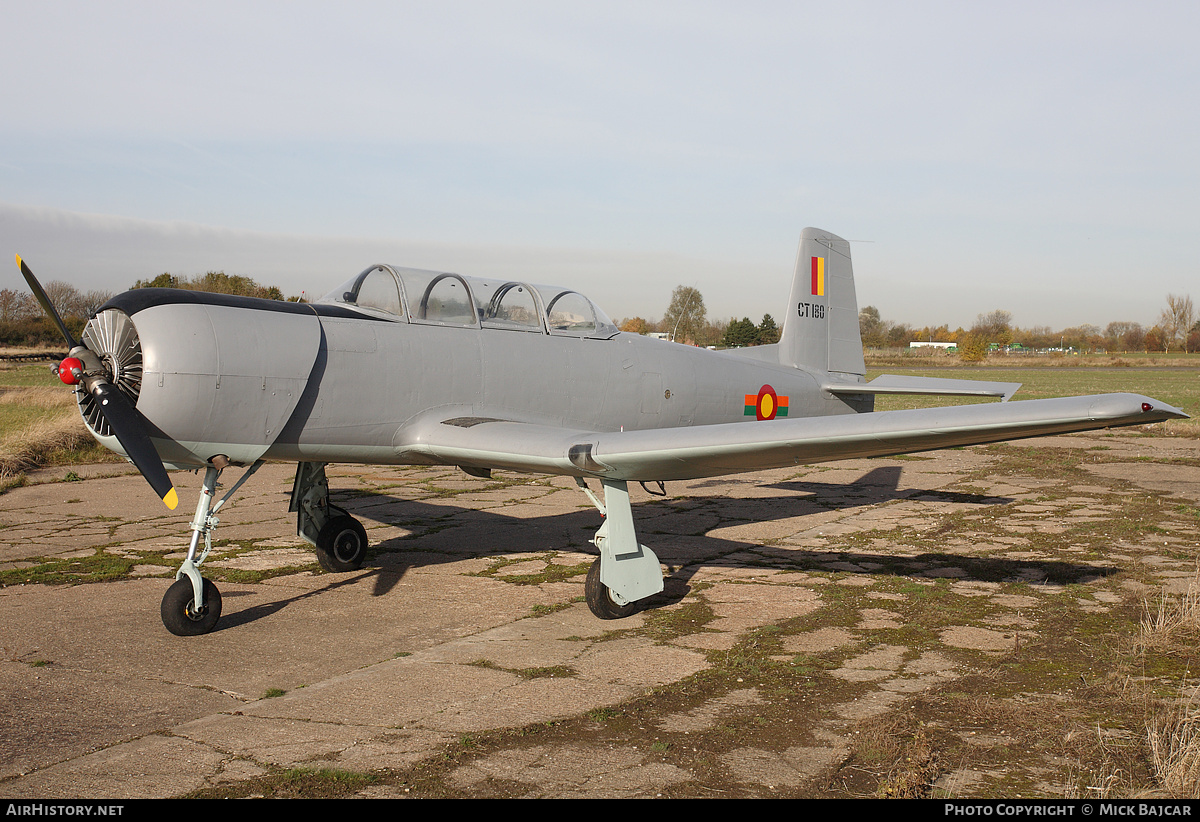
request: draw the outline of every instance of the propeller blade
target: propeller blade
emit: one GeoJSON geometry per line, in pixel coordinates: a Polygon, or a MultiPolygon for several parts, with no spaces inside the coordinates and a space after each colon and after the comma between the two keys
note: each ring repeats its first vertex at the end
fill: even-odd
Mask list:
{"type": "Polygon", "coordinates": [[[90,389],[104,416],[127,455],[156,493],[170,510],[174,510],[178,503],[178,496],[166,470],[146,431],[142,419],[128,399],[120,390],[107,381],[99,381],[90,389]]]}
{"type": "Polygon", "coordinates": [[[94,398],[99,409],[128,457],[169,509],[174,510],[178,504],[178,496],[163,464],[149,437],[143,419],[126,396],[109,381],[95,354],[75,341],[35,276],[18,254],[16,260],[29,286],[45,312],[58,327],[74,356],[78,355],[93,363],[88,373],[82,375],[83,386],[94,398]]]}
{"type": "Polygon", "coordinates": [[[57,326],[67,343],[69,349],[74,348],[77,344],[45,292],[30,269],[18,254],[16,260],[26,281],[37,300],[47,315],[57,326]]]}

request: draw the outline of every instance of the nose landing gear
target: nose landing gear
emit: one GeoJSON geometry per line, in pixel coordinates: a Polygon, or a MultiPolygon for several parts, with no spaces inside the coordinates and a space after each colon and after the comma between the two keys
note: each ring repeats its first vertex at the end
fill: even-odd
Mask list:
{"type": "MultiPolygon", "coordinates": [[[[202,576],[200,569],[212,548],[212,533],[219,521],[215,514],[262,464],[261,460],[254,463],[216,504],[212,503],[220,474],[230,462],[219,456],[207,467],[191,527],[192,535],[188,553],[176,575],[176,582],[166,591],[161,604],[161,615],[164,626],[177,636],[194,636],[212,632],[221,616],[221,596],[216,584],[202,576]]],[[[358,570],[367,557],[368,541],[364,527],[346,511],[330,503],[324,463],[307,463],[298,464],[289,510],[297,513],[297,533],[315,547],[319,564],[326,572],[342,572],[358,570]]]]}
{"type": "Polygon", "coordinates": [[[219,521],[215,514],[241,486],[263,464],[261,460],[250,466],[219,502],[212,504],[220,474],[229,463],[226,457],[216,457],[206,469],[192,525],[192,536],[187,555],[176,575],[176,582],[167,590],[160,607],[161,617],[165,627],[172,633],[179,636],[193,636],[209,633],[214,629],[221,614],[221,595],[215,584],[201,575],[200,567],[210,552],[212,533],[219,521]],[[200,552],[201,537],[204,544],[200,552]]]}

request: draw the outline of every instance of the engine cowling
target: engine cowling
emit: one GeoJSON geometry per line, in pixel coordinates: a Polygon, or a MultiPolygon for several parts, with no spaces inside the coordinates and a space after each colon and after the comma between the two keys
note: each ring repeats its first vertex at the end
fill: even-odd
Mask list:
{"type": "MultiPolygon", "coordinates": [[[[261,457],[276,439],[298,404],[320,351],[321,323],[310,307],[296,304],[167,289],[142,289],[114,297],[88,324],[83,335],[122,392],[126,393],[149,424],[153,443],[167,465],[195,468],[222,454],[235,464],[248,464],[261,457]]],[[[81,399],[81,412],[93,433],[105,446],[121,451],[100,417],[81,399]]]]}

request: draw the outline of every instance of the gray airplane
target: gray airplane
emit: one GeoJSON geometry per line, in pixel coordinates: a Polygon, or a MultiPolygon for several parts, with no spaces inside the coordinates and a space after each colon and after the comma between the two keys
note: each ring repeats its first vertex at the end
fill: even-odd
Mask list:
{"type": "Polygon", "coordinates": [[[588,297],[566,288],[374,264],[312,305],[171,289],[136,289],[104,304],[75,341],[25,263],[16,258],[31,288],[71,349],[56,371],[75,391],[84,423],[100,443],[131,460],[170,509],[179,501],[166,469],[205,470],[186,558],[162,601],[162,622],[176,635],[211,632],[221,615],[221,593],[199,570],[210,550],[216,512],[266,460],[298,463],[289,507],[325,571],[344,572],[362,567],[369,546],[363,525],[331,502],[325,467],[329,463],[448,465],[482,478],[495,469],[572,477],[604,517],[593,541],[599,554],[586,577],[586,599],[594,615],[607,619],[627,617],[664,588],[657,556],[637,539],[627,485],[661,483],[844,459],[881,456],[1186,417],[1180,410],[1146,397],[1124,393],[1008,403],[1019,384],[891,376],[866,381],[849,243],[825,231],[804,229],[779,344],[717,352],[621,332],[588,297]],[[999,398],[1001,402],[873,413],[876,394],[945,394],[999,398]],[[229,465],[247,469],[219,502],[214,502],[219,475],[229,465]]]}

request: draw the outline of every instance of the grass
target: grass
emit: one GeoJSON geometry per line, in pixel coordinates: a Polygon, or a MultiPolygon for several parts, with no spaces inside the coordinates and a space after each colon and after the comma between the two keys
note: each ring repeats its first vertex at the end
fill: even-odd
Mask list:
{"type": "MultiPolygon", "coordinates": [[[[1192,419],[1171,421],[1153,427],[1154,432],[1200,438],[1200,357],[1193,357],[1186,368],[1176,366],[1182,359],[1163,362],[1156,366],[1119,367],[1111,366],[1085,367],[1005,367],[999,366],[975,367],[961,366],[957,367],[897,368],[873,362],[868,369],[867,380],[884,373],[915,376],[1022,383],[1012,402],[1017,401],[1079,395],[1128,392],[1145,395],[1181,409],[1190,414],[1192,419]]],[[[875,406],[878,411],[962,404],[976,401],[965,397],[926,397],[906,395],[880,395],[875,406]]]]}
{"type": "Polygon", "coordinates": [[[1176,706],[1156,716],[1148,731],[1148,741],[1153,769],[1162,788],[1171,798],[1193,798],[1200,795],[1200,719],[1200,713],[1194,704],[1176,706]]]}
{"type": "Polygon", "coordinates": [[[47,466],[116,461],[116,457],[98,445],[86,429],[77,411],[72,409],[36,418],[11,427],[5,426],[4,433],[0,438],[0,489],[22,484],[28,471],[47,466]]]}
{"type": "Polygon", "coordinates": [[[922,368],[947,368],[968,367],[973,369],[1006,368],[1082,368],[1139,366],[1152,367],[1200,367],[1200,355],[1196,352],[1185,353],[1181,351],[1164,352],[1127,352],[1072,354],[1052,352],[1046,354],[992,353],[981,363],[966,364],[957,354],[931,349],[868,349],[864,354],[868,364],[922,368]]]}
{"type": "MultiPolygon", "coordinates": [[[[1184,798],[1200,796],[1200,708],[1194,692],[1190,698],[1170,701],[1164,705],[1147,697],[1147,746],[1156,781],[1171,798],[1184,798]]],[[[1185,651],[1194,648],[1200,635],[1200,577],[1196,577],[1183,596],[1173,597],[1164,593],[1153,602],[1146,603],[1136,643],[1139,664],[1146,668],[1148,656],[1156,655],[1171,658],[1184,655],[1185,651]]]]}
{"type": "Polygon", "coordinates": [[[236,788],[230,784],[224,784],[217,788],[204,789],[188,794],[181,798],[205,799],[210,798],[304,798],[331,799],[348,798],[378,781],[376,775],[331,768],[298,768],[274,769],[266,775],[236,784],[236,788]]]}
{"type": "Polygon", "coordinates": [[[1136,645],[1141,652],[1161,647],[1170,647],[1180,640],[1200,631],[1200,590],[1194,582],[1185,594],[1178,598],[1172,597],[1163,592],[1154,603],[1147,603],[1144,607],[1144,614],[1139,627],[1139,633],[1136,645]]]}
{"type": "MultiPolygon", "coordinates": [[[[1076,600],[1091,598],[1092,585],[1056,562],[1064,545],[1087,550],[1085,565],[1119,541],[1141,545],[1145,534],[1168,535],[1159,525],[1198,522],[1200,509],[1171,498],[1140,497],[1103,526],[1082,520],[1058,535],[1027,532],[1030,546],[1046,556],[1045,578],[1034,583],[1064,586],[1059,595],[1043,590],[1035,607],[1040,623],[994,663],[957,651],[985,673],[956,679],[950,692],[915,698],[920,711],[895,712],[855,732],[853,757],[839,774],[863,773],[863,783],[849,783],[841,795],[909,797],[968,794],[981,788],[935,786],[935,777],[949,771],[989,773],[983,789],[1006,795],[1039,795],[1044,762],[1076,774],[1067,781],[1075,797],[1200,796],[1200,714],[1186,696],[1200,624],[1200,587],[1183,596],[1165,596],[1145,602],[1139,630],[1137,607],[1114,608],[1089,616],[1078,611],[1076,600]],[[978,728],[987,745],[963,743],[964,730],[978,728]]],[[[696,774],[697,783],[718,784],[727,777],[716,764],[731,747],[812,746],[812,738],[786,735],[795,717],[857,700],[870,687],[834,679],[831,673],[872,644],[905,645],[912,656],[941,650],[940,629],[965,622],[976,624],[1008,612],[983,598],[954,592],[951,579],[925,580],[930,564],[964,569],[970,583],[987,583],[996,595],[1028,594],[1033,588],[1013,572],[1038,569],[1038,560],[951,555],[945,541],[959,533],[978,533],[986,539],[1017,531],[1038,516],[1005,509],[1003,500],[941,513],[926,512],[933,528],[902,526],[839,536],[839,548],[795,552],[787,567],[819,580],[820,610],[749,630],[734,647],[709,653],[709,666],[690,679],[629,702],[563,722],[530,738],[529,744],[585,741],[645,750],[696,774]],[[717,693],[751,688],[764,699],[741,715],[733,711],[710,730],[646,738],[658,718],[690,712],[717,693]],[[864,607],[885,607],[897,613],[897,626],[860,629],[860,644],[807,653],[791,653],[783,642],[817,627],[856,624],[864,607]],[[889,558],[872,547],[879,538],[901,547],[896,563],[858,575],[825,569],[825,560],[881,562],[889,558]],[[849,584],[868,575],[881,579],[867,589],[849,584]],[[904,599],[864,600],[868,595],[904,594],[904,599]]],[[[386,792],[455,793],[438,775],[514,742],[515,735],[464,737],[450,761],[435,773],[429,764],[398,774],[313,770],[273,771],[264,777],[211,790],[209,796],[353,796],[370,787],[386,792]]],[[[1018,443],[986,447],[994,458],[962,481],[986,496],[988,477],[1011,475],[1055,479],[1026,501],[1061,501],[1082,494],[1098,507],[1129,497],[1117,480],[1108,491],[1079,492],[1075,484],[1099,484],[1078,466],[1091,449],[1036,449],[1018,443]]],[[[645,613],[640,635],[662,642],[705,631],[716,616],[697,584],[683,603],[645,613]]],[[[62,576],[121,571],[91,559],[63,561],[62,576]]],[[[577,676],[569,667],[509,669],[528,680],[577,676]]],[[[509,557],[491,570],[541,557],[541,553],[509,557]]],[[[1062,520],[1078,503],[1063,503],[1057,517],[1062,520]]],[[[1125,590],[1118,579],[1098,590],[1125,590]]],[[[1171,549],[1192,548],[1179,538],[1171,549]]],[[[273,688],[263,698],[283,695],[273,688]]]]}
{"type": "MultiPolygon", "coordinates": [[[[48,559],[28,567],[6,568],[0,571],[0,587],[32,583],[52,585],[102,582],[128,579],[136,566],[141,562],[152,562],[157,558],[151,555],[146,561],[139,557],[117,556],[107,552],[103,547],[97,547],[92,555],[60,559],[48,559]]],[[[169,570],[164,566],[163,575],[169,570]]]]}
{"type": "Polygon", "coordinates": [[[19,365],[0,365],[0,491],[23,484],[28,471],[46,466],[118,461],[117,457],[97,444],[84,425],[77,409],[73,392],[55,378],[45,364],[23,364],[19,365]]]}
{"type": "MultiPolygon", "coordinates": [[[[1070,629],[1047,633],[1027,648],[1016,649],[943,687],[919,695],[901,712],[884,714],[856,728],[852,756],[843,772],[860,779],[851,794],[887,797],[1041,796],[1049,789],[1043,773],[1029,763],[1054,761],[1065,768],[1067,798],[1193,798],[1200,795],[1200,714],[1190,664],[1200,632],[1200,580],[1199,576],[1184,596],[1163,595],[1144,604],[1140,627],[1132,640],[1118,640],[1088,666],[1071,646],[1091,643],[1086,622],[1072,615],[1070,629]],[[946,777],[950,774],[987,774],[979,785],[961,785],[946,777]],[[963,737],[978,739],[976,744],[963,744],[963,737]]],[[[1107,642],[1113,641],[1109,615],[1095,620],[1107,642]]]]}
{"type": "Polygon", "coordinates": [[[1123,392],[1143,393],[1179,407],[1189,405],[1194,409],[1200,401],[1200,361],[1194,370],[1158,367],[1120,368],[1109,367],[1092,369],[1080,368],[972,368],[884,369],[876,367],[868,369],[868,380],[884,372],[919,376],[1021,383],[1022,387],[1013,399],[1035,399],[1096,393],[1123,392]]]}

